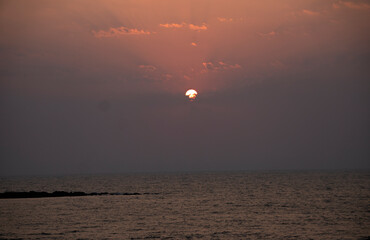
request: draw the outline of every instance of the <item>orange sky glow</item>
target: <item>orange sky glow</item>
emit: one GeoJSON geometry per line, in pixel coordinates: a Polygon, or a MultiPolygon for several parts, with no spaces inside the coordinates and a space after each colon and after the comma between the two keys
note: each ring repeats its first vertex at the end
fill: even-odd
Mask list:
{"type": "Polygon", "coordinates": [[[0,174],[51,172],[69,173],[126,171],[203,170],[294,169],[369,168],[370,76],[370,2],[365,0],[126,0],[0,0],[0,147],[0,174]],[[198,91],[195,102],[184,95],[189,88],[198,91]]]}
{"type": "Polygon", "coordinates": [[[61,94],[82,94],[110,94],[117,95],[127,92],[155,92],[182,93],[185,89],[193,87],[204,92],[215,92],[225,89],[249,85],[266,79],[272,76],[295,72],[299,69],[310,70],[304,61],[319,55],[331,62],[333,56],[359,53],[367,48],[369,40],[370,4],[366,1],[311,0],[299,1],[291,0],[243,1],[237,0],[227,1],[211,0],[169,1],[140,0],[134,1],[65,1],[59,2],[37,0],[20,2],[14,1],[3,1],[0,8],[1,24],[0,32],[3,55],[13,67],[21,67],[37,73],[17,79],[13,73],[3,78],[8,82],[8,87],[31,93],[47,90],[61,94]],[[58,79],[70,79],[64,81],[58,79]]]}

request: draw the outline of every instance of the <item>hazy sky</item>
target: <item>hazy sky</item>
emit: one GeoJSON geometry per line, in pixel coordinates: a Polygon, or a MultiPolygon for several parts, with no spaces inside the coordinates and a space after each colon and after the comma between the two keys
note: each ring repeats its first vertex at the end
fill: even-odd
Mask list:
{"type": "Polygon", "coordinates": [[[144,171],[294,169],[319,169],[370,168],[370,2],[350,0],[227,0],[104,0],[98,1],[82,0],[60,1],[21,0],[0,2],[0,175],[93,173],[144,171]],[[199,93],[196,101],[189,102],[184,95],[188,88],[195,88],[199,93]]]}

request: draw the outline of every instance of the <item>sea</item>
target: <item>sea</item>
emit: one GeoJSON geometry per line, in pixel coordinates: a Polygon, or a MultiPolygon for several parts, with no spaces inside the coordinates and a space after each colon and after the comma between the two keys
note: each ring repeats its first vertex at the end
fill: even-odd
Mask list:
{"type": "Polygon", "coordinates": [[[34,198],[0,199],[0,239],[344,239],[352,239],[361,240],[370,239],[370,171],[276,171],[258,172],[198,172],[176,173],[146,173],[95,175],[0,177],[0,192],[13,191],[71,191],[121,193],[114,195],[34,198]],[[123,193],[139,193],[136,195],[123,193]]]}

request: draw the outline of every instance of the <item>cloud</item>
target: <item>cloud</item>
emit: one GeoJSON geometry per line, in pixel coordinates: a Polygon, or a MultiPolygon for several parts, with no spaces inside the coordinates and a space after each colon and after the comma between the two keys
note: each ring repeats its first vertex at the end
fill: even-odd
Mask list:
{"type": "Polygon", "coordinates": [[[146,72],[154,72],[157,68],[155,66],[151,65],[139,65],[139,68],[145,71],[146,72]]]}
{"type": "Polygon", "coordinates": [[[167,74],[162,74],[162,78],[160,79],[167,81],[171,80],[173,77],[173,75],[166,73],[167,74]]]}
{"type": "Polygon", "coordinates": [[[321,14],[318,12],[316,12],[304,9],[302,12],[303,14],[311,16],[316,16],[321,14]]]}
{"type": "Polygon", "coordinates": [[[339,1],[338,3],[334,3],[333,6],[335,8],[340,8],[338,7],[342,6],[353,9],[359,10],[363,10],[370,9],[370,4],[364,3],[360,3],[348,1],[339,1]]]}
{"type": "Polygon", "coordinates": [[[206,30],[208,29],[207,25],[204,23],[201,25],[188,24],[184,22],[180,23],[169,23],[159,24],[160,27],[167,28],[187,28],[191,30],[197,31],[206,30]]]}
{"type": "Polygon", "coordinates": [[[203,30],[207,30],[208,28],[203,22],[203,25],[199,26],[198,25],[190,24],[188,25],[189,29],[199,31],[203,30]]]}
{"type": "Polygon", "coordinates": [[[218,19],[217,17],[218,21],[223,22],[231,22],[234,20],[232,18],[228,18],[218,17],[218,19]]]}
{"type": "Polygon", "coordinates": [[[274,31],[272,31],[268,33],[260,33],[258,34],[262,37],[273,37],[277,35],[278,34],[274,31]]]}
{"type": "Polygon", "coordinates": [[[113,28],[111,28],[107,31],[102,30],[98,31],[92,31],[92,32],[96,38],[104,38],[117,37],[121,35],[147,35],[152,34],[151,32],[142,30],[139,30],[135,28],[131,29],[126,27],[121,26],[123,27],[113,28]]]}
{"type": "Polygon", "coordinates": [[[171,81],[169,80],[173,79],[173,75],[169,73],[164,72],[159,68],[153,65],[139,65],[138,67],[142,72],[142,76],[143,78],[151,80],[151,81],[160,82],[171,81]]]}
{"type": "Polygon", "coordinates": [[[214,66],[215,65],[211,62],[203,62],[202,65],[204,66],[205,70],[211,70],[215,69],[214,66]]]}
{"type": "Polygon", "coordinates": [[[332,4],[333,8],[337,9],[340,8],[340,5],[336,3],[334,3],[332,4]]]}
{"type": "Polygon", "coordinates": [[[239,69],[242,67],[238,64],[229,64],[222,61],[217,61],[219,62],[203,62],[202,64],[204,68],[202,71],[202,73],[204,73],[210,71],[226,70],[233,69],[239,69]]]}
{"type": "Polygon", "coordinates": [[[185,24],[187,23],[182,22],[184,23],[179,24],[175,23],[171,23],[159,24],[161,27],[168,28],[181,28],[187,25],[185,24]]]}

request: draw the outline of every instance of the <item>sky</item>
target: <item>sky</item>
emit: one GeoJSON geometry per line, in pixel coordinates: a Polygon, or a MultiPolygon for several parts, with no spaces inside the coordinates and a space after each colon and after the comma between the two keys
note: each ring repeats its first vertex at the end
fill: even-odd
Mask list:
{"type": "Polygon", "coordinates": [[[370,169],[370,2],[358,0],[230,0],[226,1],[216,0],[66,0],[62,1],[30,0],[8,1],[0,0],[0,175],[71,174],[142,172],[320,169],[370,169]],[[191,87],[199,92],[194,102],[186,98],[185,93],[191,87]]]}

